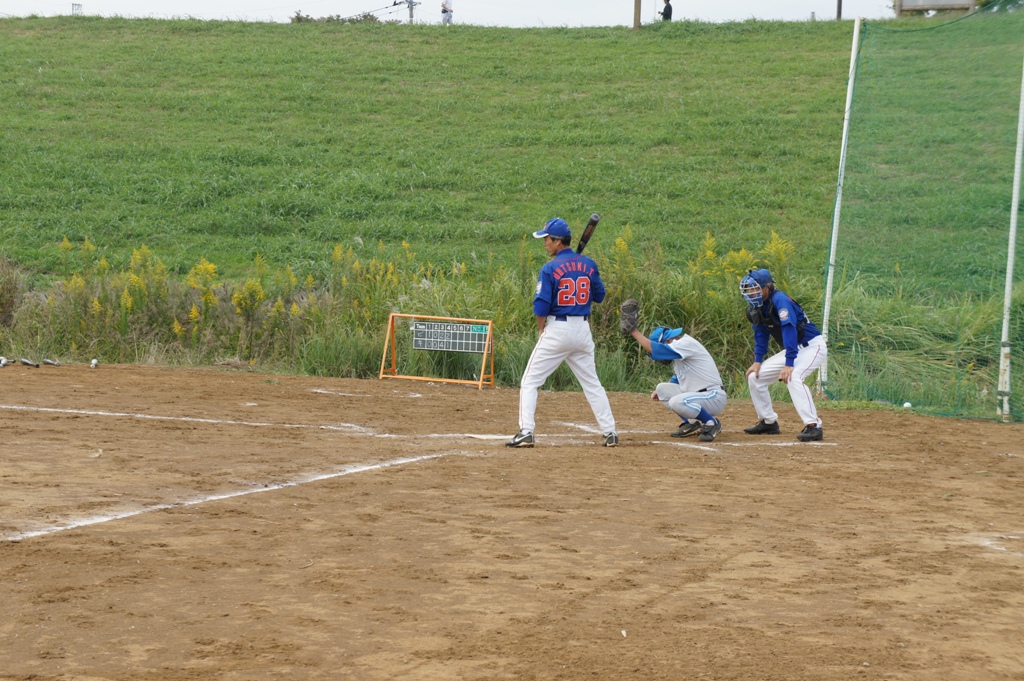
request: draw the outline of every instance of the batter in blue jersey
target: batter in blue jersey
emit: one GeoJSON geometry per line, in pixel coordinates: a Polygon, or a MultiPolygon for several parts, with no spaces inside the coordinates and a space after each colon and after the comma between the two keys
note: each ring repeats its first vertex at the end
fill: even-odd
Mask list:
{"type": "Polygon", "coordinates": [[[546,317],[550,315],[563,316],[589,317],[591,309],[591,302],[600,302],[604,300],[606,292],[599,275],[596,263],[588,257],[574,252],[570,247],[556,252],[551,260],[542,267],[538,280],[533,304],[535,317],[546,317]]]}
{"type": "Polygon", "coordinates": [[[605,289],[595,261],[571,250],[571,232],[566,221],[555,217],[533,236],[544,239],[544,248],[552,259],[542,267],[536,287],[533,308],[540,335],[521,381],[519,422],[520,432],[507,442],[508,447],[534,447],[535,414],[539,389],[563,361],[567,363],[579,382],[601,428],[604,446],[618,446],[614,420],[606,393],[596,373],[593,339],[588,321],[592,303],[599,303],[605,299],[605,289]]]}

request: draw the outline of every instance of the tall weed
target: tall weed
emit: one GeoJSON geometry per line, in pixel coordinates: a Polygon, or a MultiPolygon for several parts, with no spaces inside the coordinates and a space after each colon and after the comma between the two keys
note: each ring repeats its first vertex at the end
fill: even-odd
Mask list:
{"type": "MultiPolygon", "coordinates": [[[[386,325],[391,312],[491,320],[495,330],[495,383],[517,386],[538,337],[531,304],[538,270],[547,256],[533,239],[522,240],[517,261],[508,267],[487,256],[479,262],[481,277],[461,262],[436,263],[417,254],[406,241],[394,246],[378,241],[369,258],[360,258],[353,247],[335,246],[321,282],[309,275],[301,282],[290,267],[274,270],[257,254],[241,282],[221,281],[216,265],[203,257],[181,278],[172,275],[150,248],[139,246],[123,269],[115,270],[87,244],[61,248],[71,275],[42,291],[27,291],[18,270],[0,263],[0,300],[11,301],[10,324],[0,326],[0,350],[7,355],[38,355],[73,361],[97,357],[109,362],[158,362],[200,364],[232,356],[273,369],[323,375],[365,378],[379,374],[386,325]]],[[[597,348],[597,370],[607,390],[646,391],[670,376],[668,369],[652,361],[633,339],[618,333],[618,305],[629,296],[641,300],[641,330],[646,333],[658,325],[680,327],[703,343],[716,359],[728,391],[735,397],[747,393],[743,373],[752,361],[752,334],[736,284],[750,267],[769,267],[782,288],[801,301],[813,322],[820,319],[817,283],[794,276],[789,269],[793,246],[773,233],[760,250],[721,251],[713,235],[705,234],[697,256],[682,269],[666,265],[658,245],[635,246],[628,225],[612,238],[610,248],[593,250],[608,291],[605,301],[594,306],[591,322],[597,348]]],[[[994,374],[998,353],[1000,302],[967,296],[942,306],[902,295],[875,297],[856,280],[839,282],[831,345],[830,384],[843,385],[841,399],[940,404],[939,396],[954,396],[956,414],[994,407],[994,374]]],[[[400,373],[477,380],[481,356],[412,350],[405,326],[399,334],[400,373]]],[[[570,371],[563,365],[547,382],[550,390],[579,389],[570,371]]],[[[1020,347],[1024,312],[1024,287],[1019,286],[1015,300],[1014,342],[1020,347]]],[[[788,400],[786,391],[777,387],[773,394],[788,400]]]]}

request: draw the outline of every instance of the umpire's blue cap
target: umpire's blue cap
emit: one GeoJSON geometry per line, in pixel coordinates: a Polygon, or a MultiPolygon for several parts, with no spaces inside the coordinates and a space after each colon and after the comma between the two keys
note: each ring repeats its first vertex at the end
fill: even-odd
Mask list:
{"type": "Polygon", "coordinates": [[[768,269],[763,268],[759,269],[755,269],[748,272],[748,277],[749,277],[760,286],[766,286],[775,282],[774,281],[768,269]]]}
{"type": "Polygon", "coordinates": [[[564,219],[556,217],[548,221],[542,229],[533,233],[533,237],[540,238],[548,236],[559,238],[571,237],[571,231],[568,224],[564,219]]]}

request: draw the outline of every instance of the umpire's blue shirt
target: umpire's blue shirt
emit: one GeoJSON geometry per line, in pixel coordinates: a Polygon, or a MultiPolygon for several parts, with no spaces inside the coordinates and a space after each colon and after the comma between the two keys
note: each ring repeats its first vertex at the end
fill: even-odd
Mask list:
{"type": "Polygon", "coordinates": [[[592,302],[599,303],[605,299],[606,291],[598,272],[597,264],[588,257],[577,253],[570,248],[566,248],[555,255],[540,271],[533,304],[535,316],[589,316],[592,302]]]}
{"type": "Polygon", "coordinates": [[[785,293],[775,290],[762,307],[762,314],[767,315],[772,329],[763,324],[754,325],[755,345],[755,362],[761,363],[767,353],[770,340],[773,336],[786,353],[786,366],[793,366],[800,347],[820,335],[820,331],[807,318],[802,308],[785,293]]]}

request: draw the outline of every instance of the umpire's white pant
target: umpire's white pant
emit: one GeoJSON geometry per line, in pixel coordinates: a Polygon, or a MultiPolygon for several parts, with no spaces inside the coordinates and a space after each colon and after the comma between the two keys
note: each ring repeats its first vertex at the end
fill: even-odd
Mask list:
{"type": "Polygon", "coordinates": [[[698,392],[684,392],[678,383],[665,382],[658,384],[655,390],[659,400],[664,403],[666,407],[682,418],[689,419],[696,419],[702,407],[710,414],[716,417],[724,410],[727,400],[727,396],[724,390],[720,387],[698,392]]]}
{"type": "Polygon", "coordinates": [[[550,315],[533,351],[521,381],[519,421],[520,430],[531,432],[535,431],[535,415],[539,389],[563,361],[567,363],[579,382],[592,409],[603,434],[615,433],[615,423],[606,393],[597,376],[594,357],[594,345],[588,321],[583,317],[571,316],[562,321],[558,321],[550,315]]]}
{"type": "MultiPolygon", "coordinates": [[[[818,417],[811,392],[805,381],[821,364],[827,355],[826,343],[822,336],[817,336],[799,349],[794,364],[792,376],[787,385],[794,407],[804,425],[822,425],[818,417]]],[[[779,415],[774,411],[769,391],[769,386],[779,381],[780,373],[785,366],[785,351],[781,351],[762,362],[758,374],[751,373],[748,377],[748,384],[753,404],[759,419],[769,423],[777,421],[779,415]]]]}

